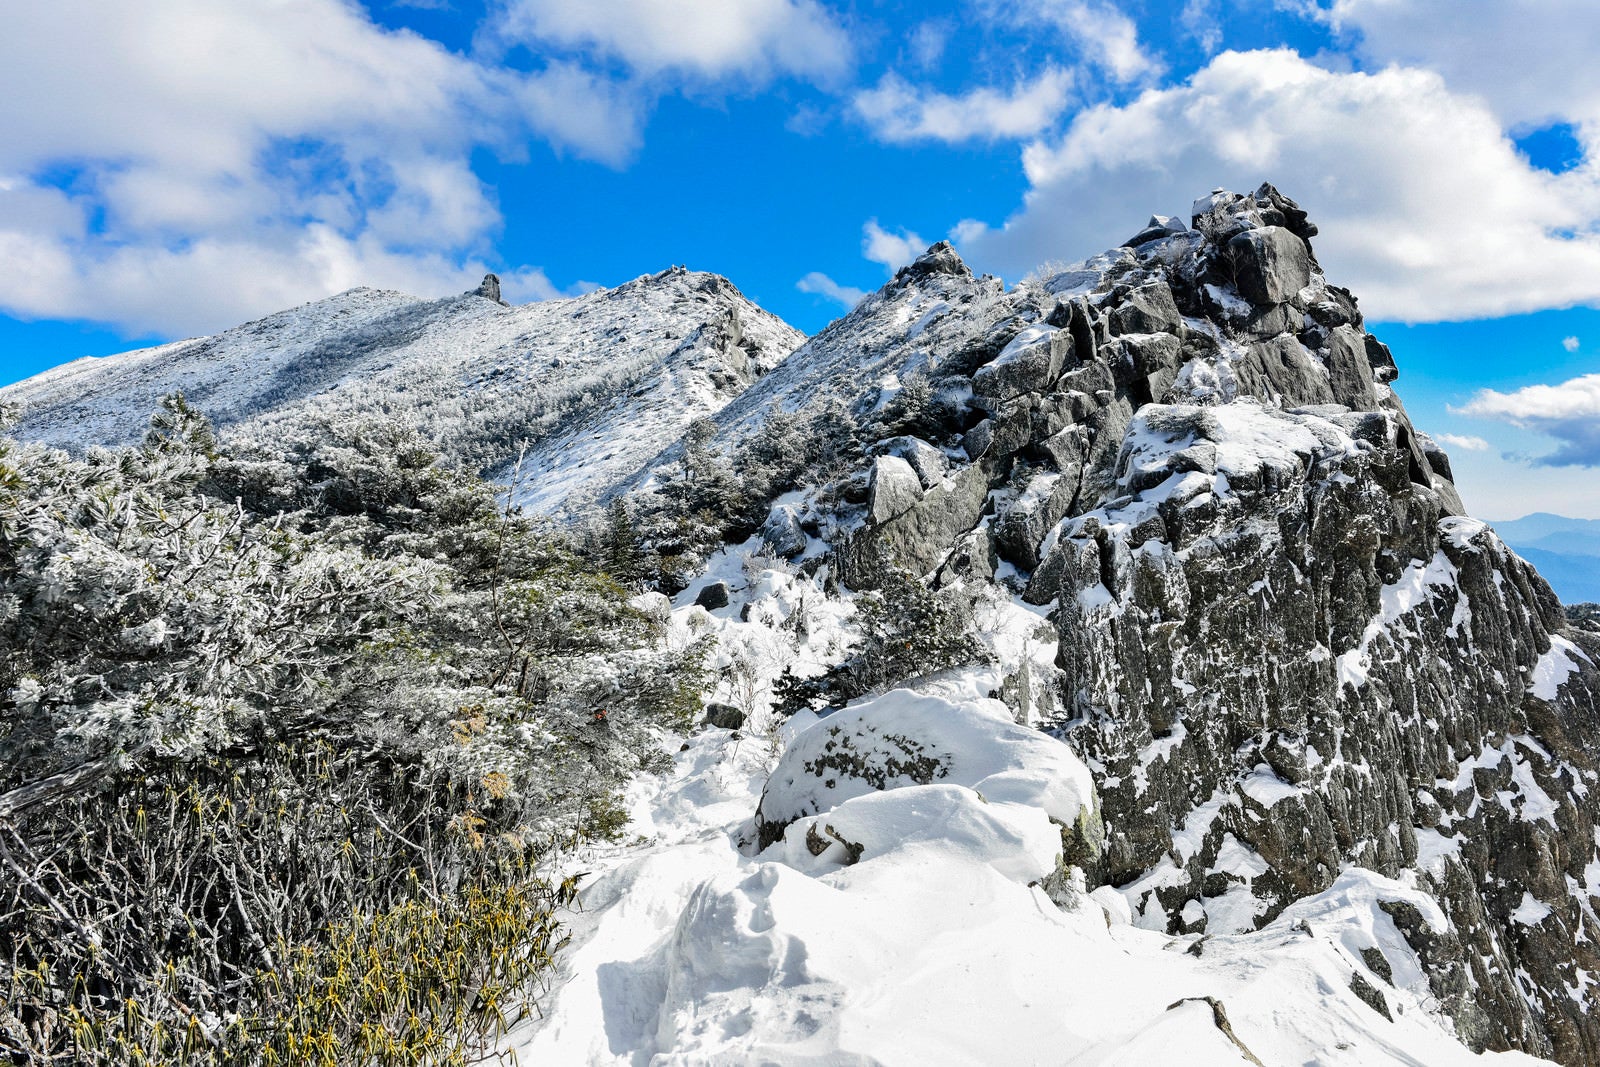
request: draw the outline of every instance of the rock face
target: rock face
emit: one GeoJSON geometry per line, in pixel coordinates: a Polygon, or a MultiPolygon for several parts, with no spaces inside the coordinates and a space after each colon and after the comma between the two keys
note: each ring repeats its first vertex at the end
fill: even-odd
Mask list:
{"type": "MultiPolygon", "coordinates": [[[[1007,293],[959,268],[949,248],[936,248],[751,390],[801,396],[865,358],[855,409],[864,427],[856,494],[843,490],[833,564],[846,586],[871,589],[887,560],[955,588],[1005,587],[1048,611],[1058,640],[1055,731],[1092,767],[1104,821],[1104,844],[1082,857],[1089,885],[1116,887],[1140,924],[1180,934],[1255,929],[1356,866],[1413,882],[1439,902],[1441,923],[1398,905],[1389,910],[1463,1041],[1475,1048],[1520,1049],[1574,1064],[1600,1061],[1600,837],[1600,634],[1569,623],[1548,586],[1483,524],[1467,517],[1443,450],[1413,427],[1391,384],[1398,374],[1387,348],[1365,330],[1354,296],[1326,280],[1310,246],[1316,230],[1296,203],[1265,185],[1249,196],[1219,191],[1197,202],[1188,226],[1157,218],[1125,246],[1007,293]],[[890,422],[879,382],[916,376],[928,401],[890,422]]],[[[1375,1011],[1387,1010],[1382,991],[1361,977],[1375,1011]]],[[[730,433],[753,401],[731,405],[730,433]]]]}
{"type": "Polygon", "coordinates": [[[495,274],[491,273],[485,276],[481,284],[470,294],[480,296],[500,304],[505,304],[501,297],[501,285],[499,277],[495,274]]]}

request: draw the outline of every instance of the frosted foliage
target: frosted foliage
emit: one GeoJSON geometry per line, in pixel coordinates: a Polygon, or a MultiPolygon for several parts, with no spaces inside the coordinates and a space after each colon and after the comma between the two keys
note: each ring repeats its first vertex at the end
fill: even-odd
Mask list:
{"type": "MultiPolygon", "coordinates": [[[[95,1034],[139,1042],[145,1025],[185,1033],[187,1011],[203,1012],[219,1053],[236,1041],[274,1040],[286,1018],[270,1007],[291,959],[320,958],[337,922],[408,906],[451,909],[465,892],[548,894],[536,875],[548,851],[580,834],[611,835],[611,793],[640,769],[661,766],[657,734],[699,707],[701,644],[667,642],[660,621],[629,605],[626,590],[499,502],[489,484],[445,470],[414,430],[383,420],[334,420],[317,443],[266,461],[219,450],[208,424],[179,397],[169,398],[139,447],[80,458],[0,438],[0,863],[28,880],[0,879],[0,1045],[43,1012],[85,1011],[95,1034]],[[139,1011],[106,1016],[95,988],[113,988],[139,1011]],[[44,959],[64,977],[62,983],[14,987],[44,959]],[[226,1013],[258,1020],[267,1038],[222,1024],[226,1013]]],[[[29,1032],[41,1055],[78,1038],[49,1028],[29,1032]]]]}

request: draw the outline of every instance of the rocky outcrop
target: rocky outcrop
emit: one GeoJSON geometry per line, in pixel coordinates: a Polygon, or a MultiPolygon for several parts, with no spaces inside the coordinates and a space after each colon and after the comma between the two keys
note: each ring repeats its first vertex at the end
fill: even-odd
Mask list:
{"type": "MultiPolygon", "coordinates": [[[[1125,246],[999,296],[978,287],[938,249],[800,354],[822,364],[877,328],[872,317],[922,283],[943,287],[931,335],[897,349],[897,368],[915,367],[936,403],[880,433],[866,415],[870,489],[837,526],[835,565],[850,588],[871,588],[886,561],[956,588],[1003,580],[1029,602],[1049,608],[1056,635],[1060,716],[1052,728],[1094,768],[1106,836],[1084,865],[1090,884],[1118,888],[1141,924],[1177,933],[1221,933],[1259,927],[1354,866],[1413,880],[1440,904],[1439,924],[1390,913],[1463,1040],[1475,1048],[1520,1049],[1577,1064],[1600,1060],[1600,957],[1600,853],[1600,636],[1570,624],[1544,581],[1463,508],[1445,451],[1414,427],[1391,386],[1398,374],[1388,348],[1366,331],[1354,296],[1326,280],[1310,245],[1317,230],[1293,201],[1265,185],[1249,196],[1219,191],[1197,202],[1188,227],[1157,218],[1125,246]]],[[[1376,963],[1350,981],[1378,1012],[1388,1008],[1376,963]]],[[[869,396],[858,410],[885,410],[882,396],[869,396]]]]}
{"type": "Polygon", "coordinates": [[[495,274],[491,273],[486,275],[478,287],[467,295],[476,295],[502,305],[506,303],[501,296],[501,285],[499,277],[495,274]]]}

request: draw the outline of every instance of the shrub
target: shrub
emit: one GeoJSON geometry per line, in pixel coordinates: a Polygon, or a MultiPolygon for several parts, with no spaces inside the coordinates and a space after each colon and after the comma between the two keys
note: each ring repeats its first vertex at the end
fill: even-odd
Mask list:
{"type": "Polygon", "coordinates": [[[203,419],[173,397],[141,447],[79,459],[0,439],[0,871],[0,1047],[25,1063],[317,1063],[333,1049],[378,1063],[458,1063],[535,994],[561,942],[559,922],[571,885],[549,886],[540,871],[555,846],[621,830],[613,793],[633,772],[665,763],[655,727],[684,722],[703,682],[703,647],[666,649],[656,621],[629,606],[625,587],[582,562],[566,543],[499,504],[492,486],[441,469],[426,444],[407,428],[357,419],[330,423],[323,438],[247,454],[218,444],[203,419]]]}

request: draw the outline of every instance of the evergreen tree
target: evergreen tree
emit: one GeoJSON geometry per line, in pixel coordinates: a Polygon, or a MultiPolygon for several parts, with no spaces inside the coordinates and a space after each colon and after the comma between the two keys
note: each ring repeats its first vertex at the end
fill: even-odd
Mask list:
{"type": "Polygon", "coordinates": [[[863,635],[855,671],[868,687],[899,681],[971,661],[982,654],[981,646],[966,632],[964,605],[953,595],[932,591],[920,578],[896,564],[882,567],[879,588],[858,598],[858,619],[863,635]]]}
{"type": "Polygon", "coordinates": [[[608,508],[605,541],[604,566],[606,571],[623,583],[630,585],[640,580],[644,574],[643,554],[639,534],[626,500],[619,496],[612,501],[608,508]]]}

